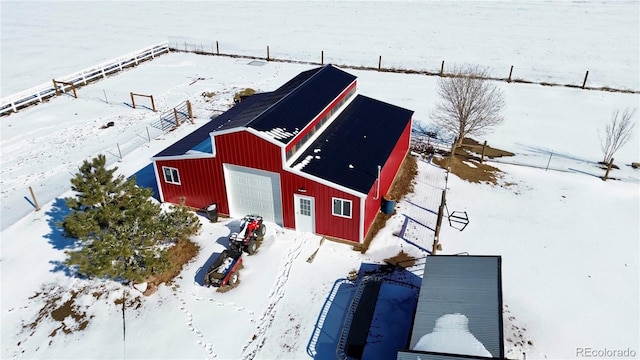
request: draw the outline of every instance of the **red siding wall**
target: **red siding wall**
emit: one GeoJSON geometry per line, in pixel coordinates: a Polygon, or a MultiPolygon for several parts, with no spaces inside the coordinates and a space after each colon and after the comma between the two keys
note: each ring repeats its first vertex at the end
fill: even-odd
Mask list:
{"type": "Polygon", "coordinates": [[[164,202],[179,203],[182,196],[186,199],[185,205],[196,208],[202,208],[216,201],[219,205],[218,211],[223,214],[228,214],[229,210],[224,179],[223,162],[238,165],[275,172],[279,172],[282,167],[280,147],[244,131],[219,136],[215,138],[216,158],[168,160],[156,160],[156,166],[161,179],[160,184],[162,188],[164,202]],[[165,183],[162,171],[162,166],[174,167],[179,170],[181,185],[165,183]]]}
{"type": "Polygon", "coordinates": [[[218,136],[214,139],[217,152],[216,159],[225,163],[234,164],[267,171],[278,172],[282,169],[282,154],[279,146],[258,137],[246,131],[239,131],[218,136]]]}
{"type": "Polygon", "coordinates": [[[227,202],[222,170],[213,159],[184,159],[180,160],[160,160],[156,161],[157,172],[160,178],[160,184],[164,202],[179,203],[184,196],[186,206],[197,208],[203,208],[212,203],[216,202],[220,204],[219,212],[224,213],[228,213],[227,202]],[[178,169],[181,185],[170,184],[165,182],[162,170],[162,166],[172,167],[178,169]]]}
{"type": "Polygon", "coordinates": [[[286,171],[281,173],[281,183],[283,198],[283,208],[284,226],[288,228],[295,228],[295,220],[294,199],[293,194],[297,193],[301,195],[309,196],[315,198],[315,216],[316,234],[325,235],[347,240],[355,241],[359,241],[360,208],[360,198],[355,196],[286,171]],[[332,215],[332,197],[335,197],[352,201],[352,216],[350,219],[332,215]],[[303,193],[297,190],[303,188],[307,191],[303,193]]]}
{"type": "Polygon", "coordinates": [[[165,202],[179,203],[182,196],[186,199],[185,205],[196,208],[203,208],[215,201],[219,204],[218,211],[223,214],[228,214],[229,210],[224,180],[223,163],[227,163],[280,173],[283,213],[283,226],[287,228],[295,228],[294,194],[297,193],[315,198],[315,217],[316,233],[353,241],[359,241],[360,207],[360,198],[283,170],[281,148],[246,131],[215,136],[216,158],[169,160],[157,160],[156,165],[165,202]],[[332,196],[352,201],[352,219],[332,215],[332,196]],[[181,185],[165,184],[161,166],[167,166],[179,169],[181,185]],[[305,194],[297,191],[301,188],[306,188],[305,194]]]}
{"type": "Polygon", "coordinates": [[[412,120],[407,125],[391,154],[387,161],[381,169],[379,197],[375,200],[377,187],[375,183],[369,192],[365,204],[364,234],[366,235],[374,219],[380,208],[382,197],[386,195],[405,157],[409,150],[412,120]]]}

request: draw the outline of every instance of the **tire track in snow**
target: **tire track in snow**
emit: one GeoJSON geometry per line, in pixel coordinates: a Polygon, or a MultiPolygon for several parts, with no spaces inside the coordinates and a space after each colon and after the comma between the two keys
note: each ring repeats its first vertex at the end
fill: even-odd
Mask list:
{"type": "MultiPolygon", "coordinates": [[[[187,320],[187,325],[190,331],[193,332],[197,339],[196,342],[198,345],[202,346],[206,353],[208,358],[213,359],[218,357],[214,350],[214,344],[209,342],[205,342],[203,333],[193,325],[193,315],[187,308],[185,299],[179,295],[177,291],[173,292],[175,298],[180,302],[180,310],[186,314],[187,320]]],[[[180,293],[184,293],[183,291],[179,291],[180,293]]]]}
{"type": "Polygon", "coordinates": [[[284,259],[280,268],[279,274],[271,292],[267,306],[262,315],[258,320],[254,334],[250,340],[246,343],[242,350],[243,355],[242,360],[249,360],[254,359],[258,352],[263,346],[266,340],[266,334],[273,323],[277,312],[277,306],[285,294],[285,288],[289,278],[289,274],[294,261],[301,254],[302,245],[307,241],[306,236],[302,235],[295,238],[284,259]]]}

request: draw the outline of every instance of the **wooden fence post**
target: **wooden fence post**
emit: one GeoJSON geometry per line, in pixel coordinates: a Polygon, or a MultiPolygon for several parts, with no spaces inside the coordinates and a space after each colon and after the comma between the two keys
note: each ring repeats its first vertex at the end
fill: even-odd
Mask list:
{"type": "Polygon", "coordinates": [[[441,64],[440,75],[442,77],[444,73],[444,65],[445,61],[443,60],[441,64]]]}
{"type": "Polygon", "coordinates": [[[177,108],[173,108],[174,116],[176,123],[176,129],[180,124],[178,116],[178,113],[176,109],[177,108]]]}
{"type": "Polygon", "coordinates": [[[436,251],[442,249],[439,240],[439,235],[442,223],[442,217],[443,219],[446,197],[446,190],[442,190],[441,203],[439,207],[436,226],[435,230],[434,241],[432,247],[432,255],[436,255],[436,251]]]}
{"type": "Polygon", "coordinates": [[[268,44],[267,47],[267,55],[266,60],[269,61],[270,59],[270,50],[268,44]]]}
{"type": "Polygon", "coordinates": [[[587,80],[589,73],[589,71],[587,70],[583,81],[582,88],[583,89],[585,88],[587,80]]]}
{"type": "Polygon", "coordinates": [[[612,158],[608,164],[607,163],[607,168],[604,177],[601,179],[604,181],[606,181],[608,178],[611,168],[612,168],[614,159],[612,158]]]}
{"type": "Polygon", "coordinates": [[[194,123],[193,119],[193,115],[192,106],[189,100],[186,101],[186,102],[189,118],[192,124],[194,123]]]}
{"type": "Polygon", "coordinates": [[[135,109],[136,107],[135,103],[134,96],[133,92],[130,92],[131,99],[133,108],[135,109]]]}
{"type": "Polygon", "coordinates": [[[150,96],[152,107],[153,112],[156,112],[156,109],[154,100],[153,95],[150,95],[150,96]]]}
{"type": "Polygon", "coordinates": [[[321,65],[324,65],[324,52],[325,51],[321,50],[321,65]]]}
{"type": "Polygon", "coordinates": [[[511,66],[508,79],[507,81],[510,82],[512,81],[513,65],[511,65],[511,66]]]}
{"type": "Polygon", "coordinates": [[[216,41],[216,54],[218,55],[220,54],[219,49],[219,43],[220,42],[216,41]]]}
{"type": "Polygon", "coordinates": [[[34,192],[31,186],[30,185],[29,189],[31,196],[34,202],[35,207],[35,211],[39,211],[41,209],[38,203],[34,192]]]}
{"type": "Polygon", "coordinates": [[[379,56],[378,71],[382,70],[381,69],[381,55],[379,56]]]}
{"type": "Polygon", "coordinates": [[[57,96],[61,95],[58,89],[58,84],[61,84],[62,92],[66,93],[64,86],[70,86],[73,92],[73,96],[77,99],[77,94],[75,85],[71,82],[57,81],[53,78],[54,87],[56,92],[56,96],[57,96]]]}
{"type": "Polygon", "coordinates": [[[480,162],[482,163],[484,162],[485,154],[487,143],[487,142],[485,139],[482,149],[481,160],[480,162]]]}

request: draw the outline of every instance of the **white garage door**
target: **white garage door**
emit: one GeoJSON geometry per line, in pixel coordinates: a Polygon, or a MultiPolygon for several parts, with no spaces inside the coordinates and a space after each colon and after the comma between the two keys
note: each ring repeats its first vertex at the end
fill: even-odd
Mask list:
{"type": "Polygon", "coordinates": [[[282,225],[282,212],[280,180],[279,174],[230,164],[224,164],[225,180],[230,212],[231,217],[242,217],[249,214],[261,215],[266,221],[270,221],[282,225]]]}

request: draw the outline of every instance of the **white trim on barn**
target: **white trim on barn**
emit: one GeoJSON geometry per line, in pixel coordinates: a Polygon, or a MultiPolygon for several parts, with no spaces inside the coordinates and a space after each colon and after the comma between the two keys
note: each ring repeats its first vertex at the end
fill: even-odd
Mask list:
{"type": "Polygon", "coordinates": [[[161,202],[165,202],[163,191],[162,189],[163,189],[161,182],[161,178],[159,175],[157,168],[157,164],[155,160],[152,161],[152,162],[155,175],[156,183],[158,190],[159,194],[158,195],[161,202]]]}
{"type": "Polygon", "coordinates": [[[195,159],[204,159],[216,157],[211,154],[202,152],[190,152],[192,153],[188,153],[181,155],[173,155],[165,156],[153,157],[152,159],[153,161],[160,160],[172,160],[195,159]]]}
{"type": "Polygon", "coordinates": [[[358,240],[361,245],[364,241],[364,235],[365,237],[364,230],[365,211],[366,201],[366,196],[360,198],[360,210],[359,229],[358,240]]]}
{"type": "Polygon", "coordinates": [[[214,132],[210,132],[209,134],[209,138],[211,142],[212,152],[212,156],[215,157],[216,157],[217,152],[216,150],[216,146],[214,132]]]}
{"type": "Polygon", "coordinates": [[[222,130],[216,130],[210,134],[212,137],[217,136],[229,134],[239,132],[246,131],[250,133],[279,147],[283,147],[284,145],[283,143],[266,134],[265,132],[256,130],[250,127],[238,127],[222,130]]]}
{"type": "Polygon", "coordinates": [[[271,172],[235,165],[223,163],[225,183],[227,194],[230,217],[242,217],[249,214],[259,214],[267,221],[273,222],[279,225],[283,225],[281,186],[279,174],[271,172]]]}
{"type": "Polygon", "coordinates": [[[362,198],[367,195],[360,192],[335,183],[326,180],[316,176],[305,173],[300,170],[294,169],[286,166],[283,170],[294,174],[310,180],[326,186],[336,190],[342,191],[348,194],[358,197],[362,198]]]}

